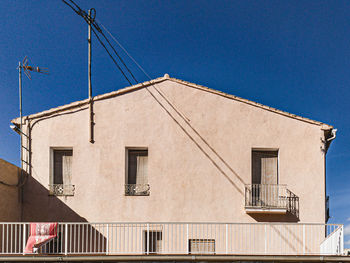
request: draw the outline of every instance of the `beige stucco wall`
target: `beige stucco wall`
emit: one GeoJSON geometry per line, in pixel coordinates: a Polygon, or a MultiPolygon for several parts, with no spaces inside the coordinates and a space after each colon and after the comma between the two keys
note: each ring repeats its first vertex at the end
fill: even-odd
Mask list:
{"type": "MultiPolygon", "coordinates": [[[[14,186],[8,186],[0,183],[0,222],[15,222],[20,221],[20,213],[21,209],[19,197],[19,188],[14,186]]],[[[18,181],[20,174],[20,168],[0,158],[0,181],[4,182],[4,183],[12,185],[16,185],[18,181]]]]}
{"type": "Polygon", "coordinates": [[[151,87],[141,89],[112,98],[94,102],[95,124],[95,144],[89,143],[89,112],[84,106],[75,112],[41,120],[31,120],[32,156],[32,177],[24,188],[24,220],[90,221],[188,221],[233,222],[286,221],[291,220],[284,216],[268,216],[256,217],[246,214],[244,208],[244,184],[251,184],[251,152],[253,148],[271,148],[279,150],[279,183],[285,185],[300,198],[300,222],[323,223],[325,218],[324,204],[325,200],[324,177],[324,154],[321,150],[323,134],[320,126],[302,121],[254,106],[205,91],[186,86],[171,80],[166,80],[156,85],[179,111],[189,119],[189,126],[172,107],[151,87]],[[48,195],[50,167],[50,147],[73,147],[73,172],[72,181],[76,188],[74,197],[53,197],[48,195]],[[125,172],[125,147],[148,147],[150,196],[124,196],[125,172]]]}

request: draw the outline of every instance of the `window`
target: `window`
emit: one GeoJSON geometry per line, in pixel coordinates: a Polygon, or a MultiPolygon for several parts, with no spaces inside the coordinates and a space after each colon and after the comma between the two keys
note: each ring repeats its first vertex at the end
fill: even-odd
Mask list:
{"type": "Polygon", "coordinates": [[[189,253],[194,254],[195,254],[202,253],[200,254],[207,253],[215,253],[215,240],[213,239],[189,239],[189,253]]]}
{"type": "Polygon", "coordinates": [[[72,149],[52,149],[52,172],[50,180],[50,193],[54,195],[74,195],[74,187],[71,183],[72,177],[72,161],[73,153],[72,149]]]}
{"type": "Polygon", "coordinates": [[[126,179],[125,190],[125,195],[132,196],[138,196],[136,195],[142,196],[149,195],[148,172],[148,149],[127,149],[126,179]]]}
{"type": "Polygon", "coordinates": [[[278,184],[278,151],[264,151],[252,150],[252,184],[261,184],[265,185],[278,184]]]}
{"type": "Polygon", "coordinates": [[[252,150],[252,175],[251,198],[251,205],[256,206],[272,207],[280,205],[280,201],[279,194],[280,190],[278,184],[278,151],[274,150],[269,151],[267,150],[252,150]]]}
{"type": "Polygon", "coordinates": [[[160,231],[149,231],[147,235],[147,231],[144,231],[144,252],[147,253],[147,252],[152,253],[157,253],[161,252],[162,248],[162,232],[160,231]]]}

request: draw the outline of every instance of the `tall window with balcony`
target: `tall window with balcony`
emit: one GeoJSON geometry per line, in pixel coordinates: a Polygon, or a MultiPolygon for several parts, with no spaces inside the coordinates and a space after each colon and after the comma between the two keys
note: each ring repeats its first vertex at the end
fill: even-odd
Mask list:
{"type": "Polygon", "coordinates": [[[252,184],[246,186],[246,210],[248,206],[254,210],[255,212],[257,208],[261,209],[272,208],[277,208],[283,205],[281,202],[280,196],[282,189],[278,184],[278,151],[274,150],[266,151],[268,150],[252,150],[252,184]]]}
{"type": "Polygon", "coordinates": [[[126,178],[125,191],[125,195],[130,196],[146,196],[150,194],[150,188],[148,182],[148,149],[137,149],[131,148],[133,149],[126,149],[126,158],[127,162],[126,165],[126,178]]]}
{"type": "Polygon", "coordinates": [[[50,181],[50,194],[55,195],[74,195],[74,187],[71,183],[72,179],[72,169],[73,149],[52,149],[51,154],[52,165],[52,169],[50,181]]]}
{"type": "Polygon", "coordinates": [[[269,207],[274,207],[279,205],[278,202],[278,151],[258,151],[252,150],[252,191],[253,195],[252,201],[254,205],[269,207]]]}
{"type": "Polygon", "coordinates": [[[252,150],[252,179],[251,184],[245,186],[245,208],[247,213],[273,213],[284,214],[289,212],[298,217],[299,213],[299,198],[294,193],[287,189],[287,185],[279,184],[278,163],[278,150],[252,150]]]}

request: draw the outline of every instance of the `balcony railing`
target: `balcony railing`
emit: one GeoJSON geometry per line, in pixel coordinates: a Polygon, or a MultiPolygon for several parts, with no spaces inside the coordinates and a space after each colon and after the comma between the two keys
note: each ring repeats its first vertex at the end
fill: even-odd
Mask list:
{"type": "Polygon", "coordinates": [[[125,195],[128,196],[148,196],[150,193],[150,188],[149,184],[125,184],[125,195]]]}
{"type": "Polygon", "coordinates": [[[325,213],[326,211],[325,216],[325,222],[329,222],[328,221],[330,217],[330,213],[329,200],[329,196],[326,196],[325,211],[326,209],[325,213]]]}
{"type": "MultiPolygon", "coordinates": [[[[231,255],[338,255],[343,254],[343,225],[280,223],[154,223],[58,223],[58,236],[38,249],[37,255],[46,254],[51,255],[145,255],[154,254],[167,255],[184,254],[231,255]]],[[[24,249],[29,236],[30,223],[0,223],[0,255],[24,255],[24,249]]],[[[32,256],[36,254],[28,254],[32,256]]]]}
{"type": "Polygon", "coordinates": [[[299,206],[299,198],[295,194],[288,190],[286,185],[276,184],[253,184],[245,186],[245,207],[247,212],[253,212],[259,210],[260,212],[265,211],[285,213],[288,211],[298,216],[299,206]]]}
{"type": "Polygon", "coordinates": [[[49,185],[49,191],[50,195],[63,196],[72,196],[74,195],[75,187],[74,185],[58,184],[53,184],[49,185]]]}

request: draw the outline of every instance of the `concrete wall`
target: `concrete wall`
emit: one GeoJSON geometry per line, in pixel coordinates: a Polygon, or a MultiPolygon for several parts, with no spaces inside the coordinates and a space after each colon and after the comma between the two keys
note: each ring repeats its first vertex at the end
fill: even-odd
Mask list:
{"type": "Polygon", "coordinates": [[[219,95],[184,85],[172,80],[166,80],[156,85],[176,108],[171,107],[153,87],[140,89],[115,97],[94,102],[95,124],[95,144],[89,143],[89,112],[86,107],[76,108],[72,113],[30,121],[32,144],[32,176],[24,191],[24,220],[91,221],[198,221],[225,222],[294,221],[316,223],[325,223],[325,191],[324,186],[325,170],[321,139],[324,135],[320,125],[305,122],[219,95]],[[250,216],[244,212],[244,184],[251,184],[251,153],[254,148],[279,149],[279,183],[285,185],[300,198],[300,217],[296,219],[281,215],[250,216]],[[71,147],[73,151],[73,169],[72,182],[76,188],[74,197],[53,197],[48,195],[50,168],[50,147],[71,147]],[[125,147],[148,147],[148,169],[150,189],[150,196],[124,196],[125,174],[125,147]],[[189,119],[189,126],[175,110],[178,110],[189,119]]]}
{"type": "MultiPolygon", "coordinates": [[[[0,222],[16,222],[20,221],[20,217],[21,207],[19,197],[19,189],[18,187],[3,185],[5,184],[0,183],[0,222]]],[[[20,168],[0,158],[0,181],[12,185],[16,185],[20,176],[20,168]]]]}

